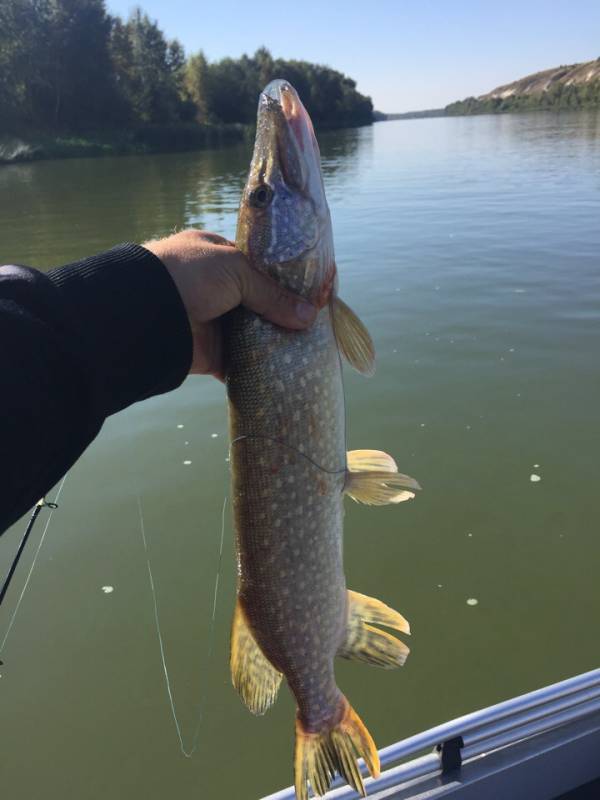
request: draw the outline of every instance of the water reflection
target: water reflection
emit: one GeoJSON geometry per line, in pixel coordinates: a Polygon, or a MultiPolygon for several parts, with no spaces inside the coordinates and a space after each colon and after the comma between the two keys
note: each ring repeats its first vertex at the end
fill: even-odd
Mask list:
{"type": "MultiPolygon", "coordinates": [[[[79,159],[0,166],[0,259],[3,263],[16,261],[42,267],[63,263],[124,241],[140,241],[191,225],[212,228],[232,236],[231,220],[237,209],[251,154],[252,141],[218,150],[180,154],[92,159],[79,159]]],[[[324,172],[327,180],[342,186],[360,167],[360,153],[370,146],[369,134],[363,131],[348,131],[343,135],[325,134],[323,138],[324,172]]]]}

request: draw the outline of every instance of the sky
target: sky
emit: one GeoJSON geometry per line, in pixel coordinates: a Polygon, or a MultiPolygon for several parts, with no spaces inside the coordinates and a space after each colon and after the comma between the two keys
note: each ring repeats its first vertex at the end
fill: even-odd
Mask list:
{"type": "MultiPolygon", "coordinates": [[[[139,0],[139,4],[170,38],[179,38],[188,53],[202,49],[210,60],[252,52],[264,44],[275,57],[303,59],[325,64],[356,79],[358,90],[372,97],[376,109],[390,113],[440,107],[455,100],[477,95],[541,69],[600,58],[600,0],[502,0],[294,0],[139,0]]],[[[126,17],[135,4],[128,0],[107,0],[108,11],[126,17]]]]}

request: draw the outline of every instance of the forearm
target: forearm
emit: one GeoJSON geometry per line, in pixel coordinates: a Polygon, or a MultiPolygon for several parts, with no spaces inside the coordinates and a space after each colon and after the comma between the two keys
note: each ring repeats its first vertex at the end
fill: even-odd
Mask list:
{"type": "Polygon", "coordinates": [[[137,245],[127,245],[44,274],[24,267],[0,267],[0,531],[5,530],[61,478],[98,433],[106,417],[139,400],[177,388],[187,375],[192,357],[192,340],[188,320],[179,293],[159,258],[137,245]]]}

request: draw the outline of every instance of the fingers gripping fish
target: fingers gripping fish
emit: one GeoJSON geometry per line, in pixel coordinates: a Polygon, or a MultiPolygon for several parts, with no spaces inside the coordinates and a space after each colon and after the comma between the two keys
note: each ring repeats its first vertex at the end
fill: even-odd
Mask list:
{"type": "Polygon", "coordinates": [[[414,497],[417,481],[399,473],[391,456],[371,449],[346,453],[344,407],[340,352],[360,373],[372,373],[375,355],[369,334],[353,312],[338,298],[331,222],[322,180],[319,150],[310,119],[294,89],[284,81],[273,81],[260,96],[254,152],[240,207],[236,245],[246,254],[252,266],[320,307],[315,325],[306,332],[283,331],[242,307],[232,313],[228,321],[228,393],[230,409],[231,458],[238,567],[238,595],[232,630],[231,667],[233,682],[250,711],[262,715],[274,701],[284,675],[297,703],[295,759],[295,786],[298,800],[308,798],[308,783],[316,794],[325,794],[336,771],[364,795],[357,757],[363,757],[372,775],[379,774],[379,756],[370,734],[335,682],[334,663],[335,656],[365,661],[388,669],[403,664],[409,651],[404,642],[375,626],[381,625],[409,634],[409,625],[401,615],[378,600],[347,590],[343,568],[343,494],[373,506],[401,502],[414,497]]]}

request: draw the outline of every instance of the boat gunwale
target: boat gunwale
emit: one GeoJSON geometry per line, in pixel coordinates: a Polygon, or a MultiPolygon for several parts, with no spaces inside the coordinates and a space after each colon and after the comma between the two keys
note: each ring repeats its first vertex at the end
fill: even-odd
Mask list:
{"type": "MultiPolygon", "coordinates": [[[[600,711],[600,668],[598,668],[469,713],[382,748],[379,752],[382,767],[387,767],[430,748],[440,748],[445,742],[460,737],[463,741],[461,757],[466,760],[557,728],[600,711]]],[[[441,758],[439,752],[432,752],[388,769],[377,779],[366,779],[366,789],[377,790],[396,785],[401,782],[441,770],[441,758]]],[[[325,797],[337,800],[356,797],[356,793],[338,777],[325,797]]],[[[294,788],[290,787],[267,796],[262,800],[295,800],[294,788]]],[[[362,759],[359,763],[363,775],[369,774],[362,759]]]]}

